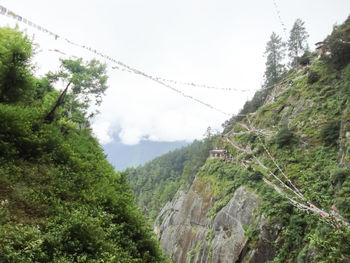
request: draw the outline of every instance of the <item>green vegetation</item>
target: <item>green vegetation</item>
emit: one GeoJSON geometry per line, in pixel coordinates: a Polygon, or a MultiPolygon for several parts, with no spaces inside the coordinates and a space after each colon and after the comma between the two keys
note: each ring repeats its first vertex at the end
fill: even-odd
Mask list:
{"type": "Polygon", "coordinates": [[[0,262],[63,262],[166,262],[148,225],[134,203],[134,197],[127,183],[125,174],[115,172],[112,166],[107,162],[100,146],[91,133],[87,119],[87,100],[77,95],[95,94],[98,102],[105,88],[104,66],[95,61],[84,64],[80,59],[62,61],[63,68],[68,71],[37,80],[32,74],[30,61],[32,53],[30,40],[19,31],[8,28],[0,28],[0,262]],[[72,92],[67,89],[60,93],[52,88],[52,82],[59,77],[65,78],[72,87],[72,92]]]}

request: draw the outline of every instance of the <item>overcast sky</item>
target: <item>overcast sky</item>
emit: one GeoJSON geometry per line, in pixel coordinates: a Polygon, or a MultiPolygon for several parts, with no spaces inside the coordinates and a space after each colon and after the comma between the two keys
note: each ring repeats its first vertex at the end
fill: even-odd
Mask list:
{"type": "MultiPolygon", "coordinates": [[[[69,58],[47,50],[58,49],[70,55],[91,59],[95,56],[85,50],[68,44],[63,37],[77,43],[95,48],[101,52],[125,63],[150,75],[187,82],[191,82],[223,88],[247,89],[251,92],[240,92],[213,90],[183,85],[173,86],[183,92],[228,113],[237,113],[244,103],[262,85],[265,66],[264,52],[266,43],[273,31],[286,40],[273,0],[247,0],[243,1],[231,0],[178,0],[174,1],[162,0],[94,0],[57,1],[37,0],[0,0],[1,5],[62,37],[56,40],[51,36],[18,23],[20,29],[27,29],[27,33],[40,45],[34,61],[37,65],[36,75],[42,75],[49,70],[58,70],[59,58],[69,58]]],[[[100,109],[101,113],[93,122],[94,132],[102,144],[110,143],[117,134],[124,144],[137,144],[142,138],[157,141],[167,141],[200,139],[208,126],[220,130],[222,124],[229,116],[208,108],[144,77],[112,68],[113,64],[108,61],[109,88],[100,109]]],[[[350,13],[350,0],[275,0],[279,10],[281,19],[289,31],[297,18],[302,18],[310,35],[309,46],[314,50],[314,43],[324,39],[331,31],[334,24],[343,22],[350,13]]],[[[0,26],[14,26],[15,22],[11,18],[0,16],[0,26]]]]}

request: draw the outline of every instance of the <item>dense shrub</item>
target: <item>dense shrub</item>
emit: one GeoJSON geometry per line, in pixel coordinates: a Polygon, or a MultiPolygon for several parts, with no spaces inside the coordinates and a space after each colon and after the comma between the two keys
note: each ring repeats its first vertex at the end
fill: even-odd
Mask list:
{"type": "Polygon", "coordinates": [[[279,147],[284,147],[290,145],[296,141],[295,134],[286,127],[284,128],[282,128],[278,133],[276,138],[276,142],[279,147]]]}
{"type": "Polygon", "coordinates": [[[308,79],[307,80],[308,84],[312,84],[318,81],[320,77],[318,73],[314,71],[310,71],[308,75],[308,79]]]}
{"type": "Polygon", "coordinates": [[[325,145],[329,146],[338,144],[337,143],[337,139],[339,138],[340,126],[340,121],[338,120],[334,120],[330,121],[321,127],[320,134],[321,137],[325,145]]]}
{"type": "Polygon", "coordinates": [[[349,170],[345,168],[340,168],[333,171],[332,172],[332,184],[335,185],[342,185],[345,180],[349,177],[350,179],[350,170],[349,170]]]}
{"type": "Polygon", "coordinates": [[[311,53],[308,51],[306,51],[302,56],[297,58],[297,63],[302,66],[305,66],[310,64],[310,62],[311,58],[310,60],[311,53]]]}

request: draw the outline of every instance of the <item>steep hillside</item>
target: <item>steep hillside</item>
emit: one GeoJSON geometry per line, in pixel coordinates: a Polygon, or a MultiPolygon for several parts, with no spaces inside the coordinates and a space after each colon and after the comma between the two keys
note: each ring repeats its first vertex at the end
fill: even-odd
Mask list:
{"type": "MultiPolygon", "coordinates": [[[[350,262],[350,63],[350,17],[343,25],[336,27],[330,36],[326,39],[320,57],[316,53],[308,55],[309,62],[290,70],[276,86],[259,91],[251,102],[247,103],[241,114],[226,122],[224,132],[221,136],[213,138],[214,147],[225,148],[234,159],[223,160],[218,158],[208,159],[198,171],[189,190],[179,189],[173,199],[164,206],[155,220],[155,228],[163,248],[175,262],[350,262]]],[[[160,198],[155,192],[149,203],[160,198]]],[[[169,179],[170,171],[163,181],[169,179]]]]}
{"type": "Polygon", "coordinates": [[[62,61],[62,67],[70,71],[51,74],[42,79],[33,78],[30,60],[32,56],[32,46],[30,40],[20,32],[9,28],[0,28],[0,262],[8,263],[51,262],[167,262],[143,217],[134,203],[134,197],[126,182],[125,174],[115,172],[113,168],[107,161],[100,146],[92,135],[86,115],[87,103],[79,98],[80,92],[92,92],[96,94],[103,90],[106,79],[103,65],[96,61],[85,64],[80,60],[70,60],[62,61]],[[52,84],[56,79],[69,77],[65,91],[59,92],[53,89],[52,84]]]}

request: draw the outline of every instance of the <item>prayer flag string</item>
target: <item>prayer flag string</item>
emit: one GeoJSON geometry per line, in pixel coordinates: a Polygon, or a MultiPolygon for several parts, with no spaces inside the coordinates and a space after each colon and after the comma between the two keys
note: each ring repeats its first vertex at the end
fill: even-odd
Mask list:
{"type": "MultiPolygon", "coordinates": [[[[230,91],[241,92],[248,92],[252,91],[247,89],[227,88],[220,88],[203,84],[198,84],[190,82],[185,82],[168,79],[152,76],[132,67],[101,52],[93,48],[80,44],[74,42],[66,38],[63,38],[57,34],[54,33],[44,27],[40,26],[8,9],[0,5],[0,14],[11,18],[17,21],[25,24],[37,30],[48,34],[56,40],[60,38],[67,42],[69,44],[86,50],[105,59],[118,65],[113,67],[112,68],[140,75],[153,81],[178,93],[187,98],[194,100],[194,101],[228,116],[232,116],[232,114],[223,111],[209,104],[191,96],[184,93],[180,90],[167,83],[169,83],[209,89],[230,91]]],[[[63,55],[67,54],[57,49],[49,51],[54,51],[63,55]]]]}

